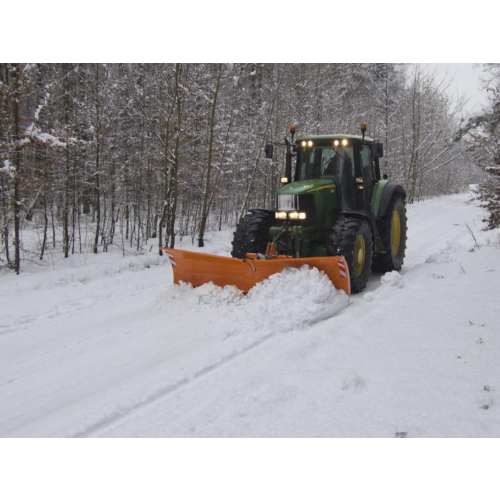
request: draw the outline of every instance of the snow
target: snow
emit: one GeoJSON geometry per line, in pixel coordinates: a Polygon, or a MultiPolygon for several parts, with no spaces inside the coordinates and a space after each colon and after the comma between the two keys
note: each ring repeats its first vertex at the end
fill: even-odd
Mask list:
{"type": "Polygon", "coordinates": [[[0,167],[0,173],[2,173],[2,172],[8,175],[12,178],[15,171],[15,170],[14,166],[10,164],[9,160],[4,160],[4,166],[2,167],[0,167]]]}
{"type": "Polygon", "coordinates": [[[43,103],[41,103],[38,105],[36,110],[34,116],[35,121],[38,121],[40,117],[40,114],[44,107],[47,106],[50,98],[50,93],[47,92],[43,101],[43,103]]]}
{"type": "MultiPolygon", "coordinates": [[[[122,257],[120,253],[74,255],[70,260],[54,258],[48,266],[27,263],[20,277],[4,272],[0,276],[0,436],[163,437],[500,437],[500,412],[497,398],[500,390],[499,354],[500,306],[498,287],[500,232],[482,232],[484,213],[470,193],[430,199],[408,207],[408,249],[403,271],[372,276],[364,293],[348,296],[334,289],[329,280],[314,268],[290,269],[257,286],[245,295],[233,287],[173,285],[169,260],[152,253],[122,257]]],[[[222,255],[230,255],[231,230],[215,233],[202,251],[222,255]]],[[[190,240],[183,240],[181,247],[192,249],[190,240]]]]}
{"type": "Polygon", "coordinates": [[[252,289],[246,295],[233,286],[217,287],[212,282],[194,289],[190,285],[182,283],[178,286],[170,286],[161,301],[168,313],[180,312],[179,304],[186,307],[187,315],[195,308],[202,312],[208,309],[214,310],[203,330],[208,335],[214,335],[221,339],[225,339],[231,336],[247,336],[253,340],[274,334],[299,329],[330,317],[348,305],[348,296],[342,291],[336,290],[326,275],[315,268],[304,266],[300,269],[287,269],[283,272],[272,276],[252,289]]]}
{"type": "MultiPolygon", "coordinates": [[[[26,132],[29,138],[37,140],[45,144],[56,147],[65,147],[68,145],[63,142],[58,138],[50,134],[45,132],[41,132],[37,126],[33,122],[28,128],[26,132]]],[[[23,139],[24,143],[29,142],[28,138],[23,139]]]]}

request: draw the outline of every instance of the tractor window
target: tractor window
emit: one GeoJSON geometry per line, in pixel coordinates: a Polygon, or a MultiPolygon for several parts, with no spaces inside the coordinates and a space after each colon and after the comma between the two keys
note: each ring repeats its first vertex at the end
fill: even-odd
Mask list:
{"type": "Polygon", "coordinates": [[[341,191],[341,205],[343,210],[356,210],[356,195],[354,154],[352,146],[343,148],[339,147],[334,148],[331,146],[315,146],[317,147],[302,149],[300,157],[300,180],[319,179],[330,179],[335,180],[341,191]]]}
{"type": "Polygon", "coordinates": [[[360,156],[361,160],[361,164],[362,176],[365,182],[365,183],[370,182],[374,179],[373,172],[373,165],[370,147],[367,145],[363,145],[361,150],[361,154],[360,156]]]}
{"type": "Polygon", "coordinates": [[[329,178],[337,180],[340,183],[349,178],[354,179],[354,164],[352,147],[342,148],[334,148],[330,146],[318,146],[311,149],[304,149],[300,157],[300,180],[316,179],[321,178],[329,178]]]}
{"type": "Polygon", "coordinates": [[[304,180],[321,178],[322,172],[332,155],[332,148],[322,147],[315,147],[315,148],[303,150],[301,155],[300,172],[300,179],[304,180]]]}

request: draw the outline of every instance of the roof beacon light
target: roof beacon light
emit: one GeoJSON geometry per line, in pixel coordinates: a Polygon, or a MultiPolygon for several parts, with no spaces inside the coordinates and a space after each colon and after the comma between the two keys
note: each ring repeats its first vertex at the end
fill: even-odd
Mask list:
{"type": "Polygon", "coordinates": [[[364,139],[365,137],[366,132],[367,128],[367,126],[365,122],[364,121],[361,125],[362,138],[364,139]]]}
{"type": "Polygon", "coordinates": [[[294,136],[296,131],[296,125],[291,125],[290,127],[291,139],[293,143],[294,136]]]}

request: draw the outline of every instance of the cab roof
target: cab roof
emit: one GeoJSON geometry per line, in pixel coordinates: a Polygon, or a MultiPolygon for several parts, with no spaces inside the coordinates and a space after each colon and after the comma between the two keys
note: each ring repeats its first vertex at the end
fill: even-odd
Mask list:
{"type": "MultiPolygon", "coordinates": [[[[297,143],[304,140],[321,141],[331,141],[337,139],[342,140],[340,139],[357,140],[361,141],[363,140],[362,136],[358,135],[340,134],[335,134],[333,135],[327,135],[307,136],[303,136],[299,137],[296,141],[297,143]]],[[[370,143],[376,142],[372,138],[365,136],[364,141],[370,143]]]]}

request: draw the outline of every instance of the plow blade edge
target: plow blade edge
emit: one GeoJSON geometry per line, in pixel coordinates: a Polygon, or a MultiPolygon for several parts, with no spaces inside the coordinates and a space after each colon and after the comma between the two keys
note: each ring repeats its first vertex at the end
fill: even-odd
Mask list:
{"type": "Polygon", "coordinates": [[[252,258],[240,259],[167,248],[161,248],[170,259],[174,275],[174,283],[185,282],[195,287],[211,282],[218,286],[232,285],[243,291],[248,291],[258,283],[287,268],[299,268],[305,265],[316,268],[325,273],[337,289],[343,290],[350,295],[350,279],[348,267],[344,258],[340,256],[327,257],[293,258],[282,256],[271,259],[256,259],[252,258]]]}

